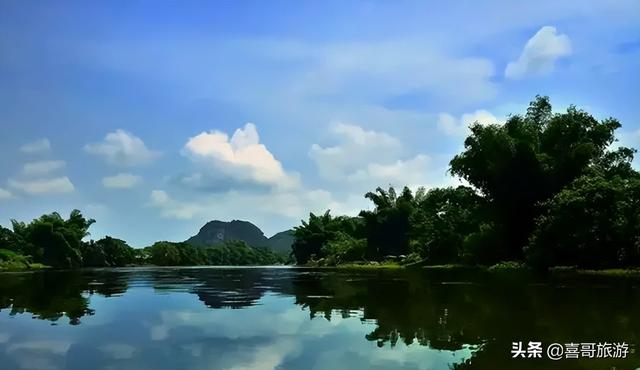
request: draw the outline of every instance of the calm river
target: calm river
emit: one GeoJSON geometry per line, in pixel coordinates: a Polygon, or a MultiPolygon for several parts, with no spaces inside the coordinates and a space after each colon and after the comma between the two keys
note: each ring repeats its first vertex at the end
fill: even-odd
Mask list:
{"type": "Polygon", "coordinates": [[[511,278],[485,278],[419,271],[360,271],[310,270],[291,268],[131,268],[66,272],[0,273],[0,370],[32,369],[37,370],[58,369],[201,370],[324,369],[329,370],[388,369],[633,369],[640,368],[640,356],[634,345],[640,342],[640,283],[631,280],[551,281],[533,281],[511,278]],[[540,358],[513,358],[513,343],[523,342],[523,351],[528,351],[529,342],[539,342],[545,351],[540,358]],[[547,358],[546,347],[559,342],[568,353],[555,362],[547,358]],[[630,347],[625,359],[614,359],[614,343],[626,343],[630,347]],[[589,343],[601,343],[604,349],[588,358],[589,343]],[[578,358],[574,359],[569,348],[577,348],[578,358]]]}

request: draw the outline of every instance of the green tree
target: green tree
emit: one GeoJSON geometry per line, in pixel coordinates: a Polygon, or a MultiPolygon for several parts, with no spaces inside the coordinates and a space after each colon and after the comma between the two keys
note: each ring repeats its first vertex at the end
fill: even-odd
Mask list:
{"type": "Polygon", "coordinates": [[[104,253],[107,265],[108,266],[125,266],[134,262],[134,251],[125,241],[107,236],[95,242],[95,243],[104,253]]]}
{"type": "Polygon", "coordinates": [[[607,149],[614,140],[614,132],[621,124],[612,118],[599,121],[586,112],[570,106],[565,113],[554,114],[548,98],[538,96],[530,105],[525,116],[511,115],[504,125],[483,125],[477,122],[471,126],[471,134],[465,141],[465,150],[450,161],[450,172],[465,179],[483,195],[489,203],[493,214],[488,216],[487,227],[500,232],[491,239],[504,246],[504,254],[499,259],[520,259],[524,256],[522,251],[534,227],[534,221],[544,210],[540,205],[560,191],[574,180],[588,172],[592,164],[606,162],[609,155],[607,149]]]}
{"type": "Polygon", "coordinates": [[[15,233],[11,230],[7,228],[0,226],[0,249],[5,249],[21,253],[23,252],[24,243],[25,242],[21,240],[20,236],[15,233]]]}
{"type": "Polygon", "coordinates": [[[335,237],[335,233],[338,231],[337,224],[331,215],[329,210],[320,216],[310,213],[308,221],[301,220],[302,225],[294,228],[294,242],[292,246],[292,253],[298,264],[305,264],[314,257],[320,257],[322,247],[335,237]]]}
{"type": "Polygon", "coordinates": [[[92,240],[86,243],[83,243],[81,250],[81,253],[83,262],[83,266],[88,267],[104,267],[109,266],[106,255],[102,247],[92,240]]]}
{"type": "Polygon", "coordinates": [[[328,265],[338,265],[342,263],[356,261],[361,261],[366,259],[366,250],[367,246],[366,239],[357,239],[345,232],[340,231],[336,233],[333,239],[329,241],[322,247],[321,252],[322,255],[327,257],[328,261],[327,262],[328,265]]]}
{"type": "Polygon", "coordinates": [[[177,266],[182,264],[180,253],[175,243],[168,242],[164,241],[160,241],[153,244],[149,249],[149,259],[151,263],[160,266],[177,266]]]}
{"type": "Polygon", "coordinates": [[[465,251],[463,247],[465,238],[471,234],[478,231],[484,209],[484,199],[468,187],[460,186],[456,188],[435,188],[422,195],[416,194],[417,203],[416,210],[410,220],[413,226],[411,231],[412,239],[412,249],[431,264],[454,263],[462,262],[465,251]]]}
{"type": "Polygon", "coordinates": [[[391,255],[395,256],[408,254],[409,248],[409,244],[411,228],[410,219],[415,209],[415,204],[413,195],[409,187],[405,187],[399,196],[392,186],[387,190],[378,187],[375,192],[369,192],[364,196],[373,202],[375,207],[373,211],[361,211],[360,216],[364,219],[365,223],[367,243],[368,249],[367,253],[370,258],[382,257],[391,255]]]}
{"type": "Polygon", "coordinates": [[[545,203],[546,212],[537,219],[536,226],[526,250],[529,263],[538,267],[546,267],[556,265],[576,265],[582,268],[604,268],[638,266],[640,262],[640,181],[637,177],[626,179],[616,176],[610,179],[600,176],[582,176],[545,203]]]}
{"type": "Polygon", "coordinates": [[[67,220],[63,219],[58,213],[44,215],[28,224],[12,220],[13,230],[25,243],[24,250],[25,254],[31,255],[36,262],[41,262],[52,267],[67,268],[78,267],[82,265],[81,247],[83,238],[89,235],[88,229],[95,221],[91,219],[87,219],[77,210],[73,210],[67,220]]]}

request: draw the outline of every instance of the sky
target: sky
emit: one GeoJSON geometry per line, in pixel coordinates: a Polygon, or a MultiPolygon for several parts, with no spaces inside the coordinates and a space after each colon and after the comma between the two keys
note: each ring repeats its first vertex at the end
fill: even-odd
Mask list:
{"type": "Polygon", "coordinates": [[[449,186],[461,183],[447,174],[448,160],[462,150],[469,123],[501,123],[510,114],[523,113],[536,94],[549,96],[556,111],[573,104],[600,118],[615,117],[623,124],[617,135],[622,144],[640,149],[640,2],[634,0],[502,1],[124,1],[92,2],[8,0],[0,2],[0,225],[9,226],[11,218],[25,222],[55,210],[66,216],[75,207],[98,222],[90,229],[93,238],[111,235],[139,248],[160,240],[181,241],[196,233],[206,221],[240,219],[254,222],[268,236],[296,225],[312,211],[354,215],[371,206],[363,195],[379,186],[449,186]]]}

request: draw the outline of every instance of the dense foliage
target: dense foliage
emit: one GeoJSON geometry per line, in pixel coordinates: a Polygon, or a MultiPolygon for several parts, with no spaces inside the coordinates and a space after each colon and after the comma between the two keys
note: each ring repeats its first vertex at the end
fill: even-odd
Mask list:
{"type": "Polygon", "coordinates": [[[13,231],[0,226],[0,268],[15,269],[27,268],[36,264],[58,268],[99,267],[117,267],[140,264],[152,264],[166,266],[205,265],[269,265],[286,263],[285,257],[269,249],[252,247],[243,242],[230,241],[211,247],[197,247],[184,242],[180,243],[161,241],[143,249],[133,249],[125,241],[107,236],[98,240],[83,240],[89,235],[88,230],[95,220],[84,218],[80,211],[74,210],[66,220],[57,213],[42,216],[28,223],[12,221],[13,231]]]}
{"type": "Polygon", "coordinates": [[[270,265],[281,264],[285,262],[284,257],[268,249],[252,247],[241,241],[228,241],[213,247],[209,247],[203,248],[194,246],[186,242],[176,243],[164,241],[159,241],[150,247],[145,248],[143,252],[148,254],[148,261],[154,265],[165,266],[224,265],[270,265]]]}
{"type": "Polygon", "coordinates": [[[612,148],[615,141],[615,130],[622,126],[617,120],[610,118],[599,120],[572,105],[564,113],[553,113],[548,97],[536,97],[524,115],[512,115],[501,125],[472,124],[462,152],[450,161],[450,173],[467,181],[470,187],[463,186],[412,191],[405,187],[398,195],[393,187],[386,190],[379,188],[365,195],[374,205],[374,210],[361,212],[359,218],[333,217],[328,212],[322,216],[310,215],[309,221],[296,228],[293,255],[299,263],[318,262],[328,264],[352,261],[396,259],[408,256],[405,260],[430,264],[461,263],[490,265],[504,261],[525,261],[531,266],[543,268],[554,265],[574,265],[585,268],[627,267],[640,265],[640,174],[631,167],[636,150],[629,148],[612,148]],[[342,220],[365,226],[357,232],[343,225],[342,220]]]}

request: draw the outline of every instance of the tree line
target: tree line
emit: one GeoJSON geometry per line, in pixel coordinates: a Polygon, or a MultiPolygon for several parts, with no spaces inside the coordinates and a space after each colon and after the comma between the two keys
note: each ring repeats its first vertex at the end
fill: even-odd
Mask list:
{"type": "Polygon", "coordinates": [[[162,266],[203,265],[262,265],[281,264],[285,262],[285,257],[265,248],[257,248],[240,241],[227,241],[217,246],[197,247],[184,242],[159,241],[146,248],[132,248],[123,240],[107,236],[98,240],[85,240],[89,235],[88,230],[95,220],[85,218],[79,210],[73,210],[66,220],[57,212],[44,215],[28,223],[12,220],[12,230],[0,226],[0,267],[7,266],[14,268],[27,267],[34,263],[56,268],[109,267],[150,264],[162,266]]]}
{"type": "Polygon", "coordinates": [[[317,264],[332,265],[355,261],[382,261],[390,258],[427,264],[453,264],[490,265],[506,261],[511,261],[542,269],[557,265],[591,268],[640,267],[640,173],[631,166],[636,149],[616,146],[615,131],[621,127],[620,121],[612,118],[599,120],[572,105],[563,113],[554,113],[548,97],[536,96],[523,115],[510,115],[505,123],[487,125],[477,122],[470,126],[470,133],[464,142],[464,150],[450,160],[449,173],[466,181],[467,186],[411,190],[405,186],[401,191],[379,188],[364,195],[373,203],[373,210],[362,210],[357,217],[333,216],[329,211],[320,215],[312,214],[295,229],[292,253],[298,264],[317,264]]]}

